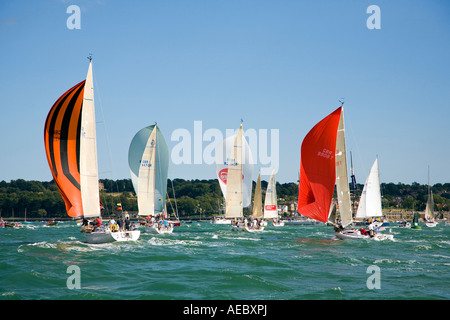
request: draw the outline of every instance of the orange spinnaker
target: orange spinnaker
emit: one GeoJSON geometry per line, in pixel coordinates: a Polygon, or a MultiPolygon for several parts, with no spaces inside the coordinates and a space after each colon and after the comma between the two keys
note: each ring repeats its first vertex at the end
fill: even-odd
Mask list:
{"type": "Polygon", "coordinates": [[[66,206],[67,214],[71,217],[83,216],[80,186],[79,159],[81,120],[81,113],[83,101],[85,81],[82,81],[63,94],[55,103],[52,107],[46,119],[44,131],[44,139],[47,159],[54,179],[66,206]]]}
{"type": "Polygon", "coordinates": [[[336,178],[335,167],[335,156],[337,133],[342,107],[340,107],[322,120],[311,129],[302,142],[301,151],[300,178],[299,187],[298,206],[297,210],[300,214],[319,221],[326,222],[328,218],[336,178]]]}

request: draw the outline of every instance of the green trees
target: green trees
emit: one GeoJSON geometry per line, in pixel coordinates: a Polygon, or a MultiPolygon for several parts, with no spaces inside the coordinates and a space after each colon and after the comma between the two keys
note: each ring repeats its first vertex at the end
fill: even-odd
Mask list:
{"type": "MultiPolygon", "coordinates": [[[[67,217],[65,204],[54,182],[27,181],[19,179],[8,182],[0,181],[0,216],[5,217],[24,217],[26,209],[27,218],[61,217],[67,217]]],[[[209,216],[223,213],[223,196],[217,179],[203,180],[195,180],[173,179],[173,185],[168,181],[167,200],[167,207],[170,213],[175,206],[174,193],[179,216],[209,216]]],[[[420,211],[424,211],[427,198],[427,185],[422,185],[415,183],[408,185],[400,183],[383,183],[381,187],[382,193],[383,208],[403,209],[420,211]]],[[[124,211],[138,211],[137,199],[130,179],[111,180],[107,179],[100,179],[101,185],[100,197],[104,215],[118,214],[117,203],[121,203],[124,211]]],[[[450,183],[439,184],[432,186],[436,211],[450,211],[450,183]]],[[[279,204],[286,204],[296,201],[298,196],[298,185],[294,183],[277,184],[277,193],[279,200],[279,204]]],[[[363,186],[359,185],[355,195],[358,199],[363,186]]],[[[267,185],[267,181],[262,181],[263,196],[267,185]]]]}

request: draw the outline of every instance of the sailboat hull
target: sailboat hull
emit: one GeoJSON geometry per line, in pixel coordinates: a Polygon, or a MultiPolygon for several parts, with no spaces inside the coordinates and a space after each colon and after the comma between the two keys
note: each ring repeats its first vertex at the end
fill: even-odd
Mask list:
{"type": "Polygon", "coordinates": [[[358,230],[346,230],[343,232],[339,232],[335,233],[336,237],[342,240],[355,239],[365,239],[378,241],[387,240],[394,240],[394,236],[389,234],[385,234],[377,233],[372,237],[368,235],[364,235],[358,230]]]}
{"type": "Polygon", "coordinates": [[[159,234],[172,233],[173,231],[173,226],[171,225],[167,227],[160,227],[160,228],[156,225],[154,226],[147,226],[145,227],[145,231],[146,233],[155,234],[159,234]]]}
{"type": "Polygon", "coordinates": [[[86,233],[86,242],[92,244],[97,244],[108,243],[118,241],[118,242],[129,241],[137,241],[140,236],[140,230],[134,230],[132,231],[121,231],[115,232],[105,231],[86,233]]]}

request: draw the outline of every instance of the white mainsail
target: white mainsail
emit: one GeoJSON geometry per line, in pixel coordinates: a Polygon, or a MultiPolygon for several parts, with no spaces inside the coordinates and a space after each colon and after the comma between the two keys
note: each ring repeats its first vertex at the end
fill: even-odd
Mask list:
{"type": "Polygon", "coordinates": [[[81,118],[80,161],[80,182],[81,196],[84,215],[86,218],[100,216],[100,203],[98,177],[97,152],[94,95],[92,69],[92,62],[91,60],[89,67],[85,83],[81,118]]]}
{"type": "Polygon", "coordinates": [[[272,173],[267,187],[264,204],[264,217],[265,219],[269,219],[278,218],[277,203],[276,183],[275,176],[275,171],[272,171],[272,173]]]}
{"type": "MultiPolygon", "coordinates": [[[[219,142],[215,149],[216,174],[225,200],[227,196],[228,174],[229,163],[231,158],[231,153],[234,147],[237,134],[224,139],[223,141],[219,142]]],[[[250,148],[242,131],[242,172],[243,180],[242,197],[243,207],[248,207],[251,203],[252,187],[253,160],[250,148]]]]}
{"type": "Polygon", "coordinates": [[[336,161],[336,188],[338,201],[338,205],[342,226],[344,227],[352,223],[352,216],[348,176],[346,154],[345,136],[344,115],[343,108],[342,111],[339,122],[337,134],[335,159],[336,161]]]}
{"type": "Polygon", "coordinates": [[[228,163],[227,185],[226,192],[226,204],[225,217],[228,218],[243,217],[243,193],[242,189],[243,185],[242,172],[242,142],[243,138],[242,131],[242,123],[234,140],[234,143],[228,163]]]}
{"type": "Polygon", "coordinates": [[[156,146],[157,126],[155,125],[145,147],[140,164],[137,185],[137,194],[139,215],[147,216],[155,214],[155,168],[156,146]]]}
{"type": "Polygon", "coordinates": [[[374,163],[367,178],[363,189],[358,208],[356,215],[357,218],[382,217],[382,211],[381,196],[379,174],[378,158],[377,157],[374,163]]]}

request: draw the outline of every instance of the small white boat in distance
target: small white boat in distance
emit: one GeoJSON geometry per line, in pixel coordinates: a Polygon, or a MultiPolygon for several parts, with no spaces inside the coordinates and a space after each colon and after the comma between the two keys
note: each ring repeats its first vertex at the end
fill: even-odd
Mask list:
{"type": "Polygon", "coordinates": [[[223,217],[213,217],[215,218],[211,219],[210,223],[212,224],[216,224],[229,225],[231,224],[231,220],[227,219],[223,217]]]}

